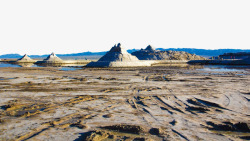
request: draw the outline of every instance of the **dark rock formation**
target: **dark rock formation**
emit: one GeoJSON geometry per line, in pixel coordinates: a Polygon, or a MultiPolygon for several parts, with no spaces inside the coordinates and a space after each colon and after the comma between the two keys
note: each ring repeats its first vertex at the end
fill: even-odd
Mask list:
{"type": "Polygon", "coordinates": [[[250,52],[240,52],[236,53],[225,53],[222,55],[217,56],[219,57],[215,57],[215,59],[243,59],[250,58],[250,52]]]}
{"type": "Polygon", "coordinates": [[[138,134],[144,132],[144,128],[141,128],[143,127],[137,125],[133,125],[119,124],[120,125],[116,125],[101,127],[105,129],[113,130],[121,132],[129,133],[138,134]]]}
{"type": "Polygon", "coordinates": [[[245,132],[250,132],[250,127],[248,123],[243,122],[233,123],[229,122],[225,122],[222,124],[216,124],[212,122],[207,122],[208,126],[209,125],[213,127],[209,129],[214,130],[226,131],[230,131],[245,132]]]}
{"type": "Polygon", "coordinates": [[[155,135],[160,135],[162,132],[163,131],[159,128],[151,128],[149,131],[150,134],[155,135]]]}

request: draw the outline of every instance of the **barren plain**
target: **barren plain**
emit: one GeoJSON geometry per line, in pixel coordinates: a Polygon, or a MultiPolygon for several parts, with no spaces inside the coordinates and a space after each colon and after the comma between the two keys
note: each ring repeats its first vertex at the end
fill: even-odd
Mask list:
{"type": "Polygon", "coordinates": [[[65,140],[73,140],[78,141],[91,140],[95,141],[102,140],[106,141],[113,140],[139,141],[148,140],[162,141],[163,140],[219,140],[223,141],[238,140],[250,140],[250,69],[245,69],[241,71],[223,72],[196,70],[203,66],[168,67],[170,66],[155,66],[153,67],[129,68],[85,68],[68,71],[61,70],[56,67],[7,68],[0,68],[0,140],[48,140],[52,141],[65,140]]]}

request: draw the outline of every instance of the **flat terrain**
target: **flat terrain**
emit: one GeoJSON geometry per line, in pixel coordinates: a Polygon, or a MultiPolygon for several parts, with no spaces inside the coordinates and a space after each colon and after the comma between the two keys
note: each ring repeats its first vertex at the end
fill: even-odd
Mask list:
{"type": "Polygon", "coordinates": [[[227,72],[220,72],[200,70],[195,70],[203,66],[170,67],[154,66],[156,67],[134,68],[85,68],[69,71],[62,71],[55,67],[33,68],[0,68],[0,140],[50,140],[54,141],[63,140],[74,140],[78,141],[91,140],[97,141],[98,140],[154,140],[158,141],[165,140],[226,140],[241,140],[250,139],[250,69],[245,69],[241,71],[227,72]]]}

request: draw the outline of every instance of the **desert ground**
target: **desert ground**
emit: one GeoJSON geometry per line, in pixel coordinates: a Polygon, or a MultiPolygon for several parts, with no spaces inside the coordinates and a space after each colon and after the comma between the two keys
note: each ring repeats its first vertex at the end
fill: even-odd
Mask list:
{"type": "Polygon", "coordinates": [[[104,140],[108,141],[115,140],[137,141],[188,140],[206,140],[213,141],[250,140],[250,69],[229,72],[198,70],[203,66],[185,66],[181,67],[169,66],[155,66],[153,67],[129,68],[84,68],[67,71],[61,70],[56,67],[6,68],[0,68],[0,140],[22,140],[79,141],[90,140],[95,141],[104,140]]]}

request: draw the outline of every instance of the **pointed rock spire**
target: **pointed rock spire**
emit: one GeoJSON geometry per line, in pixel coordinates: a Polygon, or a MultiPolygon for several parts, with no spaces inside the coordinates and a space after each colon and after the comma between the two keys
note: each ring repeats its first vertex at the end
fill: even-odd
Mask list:
{"type": "Polygon", "coordinates": [[[47,58],[42,61],[44,61],[48,63],[59,63],[64,61],[58,57],[52,52],[47,58]]]}
{"type": "Polygon", "coordinates": [[[148,45],[145,50],[152,52],[156,51],[155,50],[151,45],[148,45]]]}
{"type": "Polygon", "coordinates": [[[27,56],[27,54],[26,54],[21,58],[16,61],[19,62],[33,62],[36,61],[27,56]]]}
{"type": "Polygon", "coordinates": [[[136,61],[139,59],[137,58],[134,56],[133,56],[130,54],[123,48],[122,47],[120,43],[117,43],[119,44],[113,46],[110,50],[110,51],[106,53],[103,57],[102,57],[97,61],[136,61]]]}

